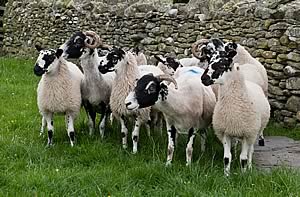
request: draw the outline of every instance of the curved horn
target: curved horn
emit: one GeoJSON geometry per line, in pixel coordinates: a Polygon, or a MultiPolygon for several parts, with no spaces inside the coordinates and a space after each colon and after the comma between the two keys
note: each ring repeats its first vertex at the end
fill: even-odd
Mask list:
{"type": "Polygon", "coordinates": [[[94,40],[94,44],[90,44],[86,41],[88,40],[85,40],[85,46],[89,48],[93,49],[97,48],[100,44],[101,40],[100,42],[100,38],[98,34],[93,31],[86,31],[83,33],[87,36],[89,36],[93,38],[94,40]]]}
{"type": "Polygon", "coordinates": [[[162,74],[155,77],[157,78],[157,79],[161,81],[166,80],[164,81],[168,81],[174,84],[175,85],[175,89],[178,89],[177,83],[175,79],[171,76],[166,74],[162,74]]]}
{"type": "Polygon", "coordinates": [[[196,51],[200,44],[201,47],[203,44],[208,44],[209,42],[209,40],[207,39],[201,39],[192,44],[192,46],[191,51],[194,56],[200,60],[203,61],[204,56],[199,56],[196,51]]]}
{"type": "Polygon", "coordinates": [[[101,40],[99,35],[93,31],[86,31],[83,33],[87,36],[91,36],[94,40],[95,42],[94,44],[90,44],[86,42],[88,41],[85,41],[85,46],[89,48],[94,49],[98,47],[104,48],[107,49],[111,49],[112,47],[108,45],[104,44],[103,44],[102,40],[101,40]]]}

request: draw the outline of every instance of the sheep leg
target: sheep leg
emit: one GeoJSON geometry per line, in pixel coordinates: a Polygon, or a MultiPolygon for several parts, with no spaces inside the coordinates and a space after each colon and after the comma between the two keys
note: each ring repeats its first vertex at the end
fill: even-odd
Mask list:
{"type": "Polygon", "coordinates": [[[230,166],[232,158],[231,151],[231,141],[230,137],[229,137],[225,135],[223,137],[222,144],[223,142],[224,154],[224,172],[225,176],[229,176],[230,174],[230,166]]]}
{"type": "Polygon", "coordinates": [[[133,154],[137,153],[137,149],[139,137],[139,132],[141,124],[141,122],[142,122],[140,118],[136,117],[138,118],[135,118],[135,124],[134,129],[132,133],[133,149],[133,154]]]}
{"type": "Polygon", "coordinates": [[[53,122],[53,113],[46,113],[48,114],[43,114],[43,118],[44,116],[46,123],[47,121],[48,137],[48,141],[47,146],[49,146],[53,144],[53,135],[54,131],[53,122]]]}
{"type": "Polygon", "coordinates": [[[251,170],[252,170],[252,158],[254,150],[254,146],[252,143],[250,146],[249,144],[248,157],[248,169],[251,170]]]}
{"type": "Polygon", "coordinates": [[[241,171],[244,173],[246,170],[247,165],[248,161],[248,158],[249,146],[246,139],[244,138],[242,141],[242,150],[240,155],[241,171]]]}
{"type": "Polygon", "coordinates": [[[259,146],[265,146],[265,143],[263,133],[263,128],[260,132],[259,137],[259,141],[258,139],[259,146]]]}
{"type": "Polygon", "coordinates": [[[163,116],[159,115],[158,118],[157,122],[157,126],[160,131],[160,134],[162,137],[163,133],[163,116]]]}
{"type": "Polygon", "coordinates": [[[151,120],[149,119],[145,125],[148,137],[152,136],[151,135],[151,120]]]}
{"type": "Polygon", "coordinates": [[[40,132],[40,136],[43,135],[44,131],[44,129],[47,123],[45,118],[43,115],[42,120],[40,132]]]}
{"type": "Polygon", "coordinates": [[[121,124],[121,129],[122,141],[122,145],[125,150],[127,147],[127,140],[128,130],[125,124],[125,121],[123,116],[119,118],[119,120],[121,124]]]}
{"type": "Polygon", "coordinates": [[[69,114],[66,114],[67,118],[66,117],[67,123],[66,121],[67,127],[67,129],[68,135],[70,139],[71,148],[72,147],[73,147],[75,143],[75,139],[74,124],[74,117],[69,114]]]}
{"type": "Polygon", "coordinates": [[[171,126],[167,123],[168,139],[168,148],[167,159],[166,166],[172,165],[171,164],[173,158],[173,155],[175,147],[176,139],[176,129],[173,125],[171,126]]]}
{"type": "Polygon", "coordinates": [[[207,132],[207,131],[208,130],[204,129],[200,131],[200,140],[201,138],[200,143],[201,147],[200,148],[201,152],[204,152],[206,147],[207,132]]]}
{"type": "Polygon", "coordinates": [[[110,119],[110,123],[112,126],[114,118],[114,117],[112,113],[111,113],[109,117],[110,119]]]}
{"type": "Polygon", "coordinates": [[[85,102],[83,103],[85,104],[83,104],[87,114],[88,118],[89,136],[90,135],[92,135],[94,133],[95,127],[96,111],[94,110],[92,105],[87,101],[85,102]]]}
{"type": "Polygon", "coordinates": [[[100,119],[99,128],[100,135],[103,140],[104,137],[105,128],[106,118],[106,105],[104,104],[102,104],[101,111],[101,115],[100,119]]]}
{"type": "Polygon", "coordinates": [[[195,136],[194,128],[191,128],[188,133],[188,139],[189,137],[186,149],[186,166],[192,165],[191,164],[192,158],[193,148],[193,144],[195,136]]]}

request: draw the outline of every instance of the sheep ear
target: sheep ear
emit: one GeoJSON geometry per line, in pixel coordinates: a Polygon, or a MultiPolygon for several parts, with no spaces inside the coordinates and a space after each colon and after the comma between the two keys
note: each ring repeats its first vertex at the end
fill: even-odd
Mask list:
{"type": "Polygon", "coordinates": [[[44,50],[42,49],[44,48],[39,45],[35,45],[36,50],[39,52],[42,50],[44,50]]]}
{"type": "Polygon", "coordinates": [[[234,50],[230,50],[228,53],[228,57],[231,58],[232,58],[238,53],[234,50]]]}
{"type": "Polygon", "coordinates": [[[61,49],[57,49],[56,54],[57,59],[58,58],[63,54],[63,50],[61,49]]]}
{"type": "Polygon", "coordinates": [[[158,55],[154,55],[155,59],[156,59],[160,62],[164,64],[167,63],[165,61],[161,59],[158,55]]]}
{"type": "Polygon", "coordinates": [[[121,54],[125,55],[125,52],[121,47],[117,50],[119,50],[121,54]]]}
{"type": "Polygon", "coordinates": [[[236,50],[237,49],[237,45],[234,41],[232,44],[232,48],[236,50]]]}

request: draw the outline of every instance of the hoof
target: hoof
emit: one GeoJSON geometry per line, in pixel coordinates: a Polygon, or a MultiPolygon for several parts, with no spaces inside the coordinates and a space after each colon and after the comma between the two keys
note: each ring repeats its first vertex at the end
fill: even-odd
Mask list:
{"type": "Polygon", "coordinates": [[[123,149],[127,149],[127,145],[125,144],[122,145],[123,149]]]}
{"type": "Polygon", "coordinates": [[[132,153],[133,154],[137,154],[137,150],[133,150],[132,153]]]}
{"type": "Polygon", "coordinates": [[[172,165],[171,161],[167,161],[165,165],[167,167],[171,167],[172,165]]]}
{"type": "Polygon", "coordinates": [[[49,148],[53,146],[53,143],[47,143],[46,148],[49,148]]]}
{"type": "Polygon", "coordinates": [[[264,139],[259,139],[258,143],[260,147],[261,146],[265,146],[265,144],[264,139]]]}

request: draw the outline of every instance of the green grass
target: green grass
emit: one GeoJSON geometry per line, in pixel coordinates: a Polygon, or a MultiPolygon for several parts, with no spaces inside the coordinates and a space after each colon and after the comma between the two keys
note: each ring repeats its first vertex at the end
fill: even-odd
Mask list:
{"type": "MultiPolygon", "coordinates": [[[[46,148],[47,135],[39,136],[41,118],[36,105],[36,89],[39,78],[33,75],[33,69],[34,61],[29,60],[6,58],[0,58],[0,181],[0,196],[135,196],[300,196],[300,175],[299,171],[281,168],[276,169],[270,172],[263,172],[254,168],[252,172],[241,174],[239,169],[238,160],[233,160],[232,175],[228,178],[224,177],[222,159],[223,151],[221,145],[211,132],[208,139],[207,151],[203,154],[199,151],[200,145],[198,136],[194,146],[193,162],[191,167],[185,167],[185,150],[186,136],[180,136],[172,167],[166,168],[164,165],[166,157],[166,133],[162,138],[158,132],[154,132],[150,138],[142,131],[139,145],[139,152],[135,155],[129,153],[132,146],[130,142],[128,151],[121,149],[121,137],[117,123],[106,132],[105,140],[101,140],[98,133],[93,136],[88,136],[85,113],[83,111],[75,124],[77,143],[75,147],[71,148],[64,126],[63,117],[56,117],[54,123],[55,128],[54,141],[55,145],[50,148],[46,148]]],[[[273,123],[266,130],[266,134],[286,135],[295,139],[300,139],[300,131],[296,129],[291,130],[282,128],[273,123]]]]}

